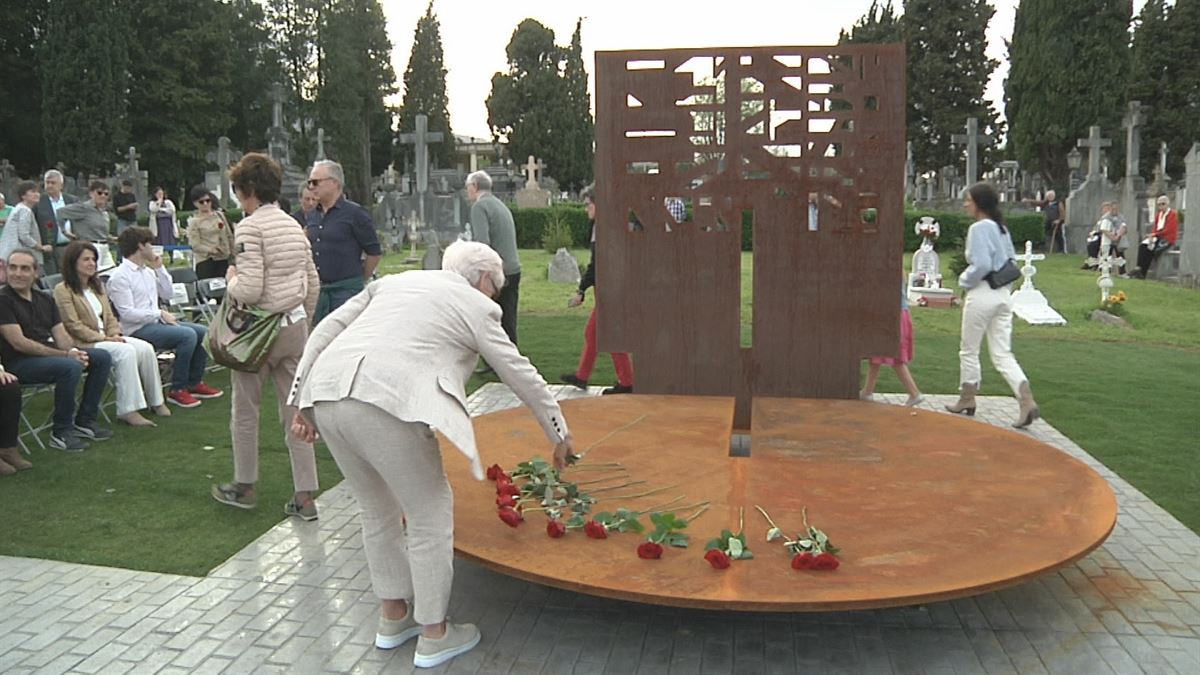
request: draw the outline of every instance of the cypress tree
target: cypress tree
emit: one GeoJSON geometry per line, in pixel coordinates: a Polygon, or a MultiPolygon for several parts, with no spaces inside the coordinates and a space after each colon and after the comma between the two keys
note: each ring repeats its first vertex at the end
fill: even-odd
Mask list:
{"type": "MultiPolygon", "coordinates": [[[[47,165],[42,124],[40,68],[38,46],[45,36],[46,0],[26,0],[6,4],[4,29],[0,31],[0,102],[0,130],[0,156],[11,161],[20,176],[33,176],[47,165]]],[[[14,197],[9,195],[9,202],[14,201],[14,197]]]]}
{"type": "Polygon", "coordinates": [[[1079,138],[1086,137],[1090,125],[1098,125],[1110,136],[1119,130],[1125,105],[1121,95],[1129,72],[1129,27],[1132,11],[1131,0],[1077,0],[1068,3],[1055,0],[1022,0],[1016,12],[1013,36],[1009,44],[1010,72],[1005,88],[1006,113],[1016,157],[1026,169],[1039,171],[1052,186],[1065,187],[1068,175],[1066,157],[1079,138]]]}
{"type": "Polygon", "coordinates": [[[567,49],[564,73],[569,119],[567,153],[563,159],[564,163],[555,173],[562,185],[577,190],[589,182],[593,174],[594,139],[594,121],[592,117],[590,97],[588,90],[588,76],[583,61],[581,41],[581,31],[582,19],[578,19],[569,48],[567,49]]]}
{"type": "Polygon", "coordinates": [[[1143,131],[1143,153],[1140,164],[1143,177],[1150,178],[1159,161],[1158,150],[1162,141],[1168,144],[1168,173],[1177,180],[1184,175],[1184,159],[1193,142],[1200,139],[1200,74],[1196,71],[1200,60],[1200,0],[1177,0],[1173,6],[1167,6],[1164,0],[1149,0],[1140,13],[1134,31],[1127,99],[1140,101],[1150,106],[1143,131]]]}
{"type": "MultiPolygon", "coordinates": [[[[442,132],[444,136],[441,142],[429,146],[429,156],[432,164],[441,167],[452,167],[454,159],[454,141],[449,119],[443,47],[440,35],[440,23],[433,9],[433,4],[431,0],[424,15],[417,22],[410,58],[403,77],[404,87],[404,96],[398,117],[398,132],[410,133],[415,130],[417,114],[425,114],[428,118],[428,129],[432,132],[442,132]]],[[[413,160],[415,148],[412,144],[396,144],[397,163],[402,165],[413,160]]]]}
{"type": "Polygon", "coordinates": [[[903,37],[900,18],[896,14],[891,0],[887,0],[885,5],[880,5],[878,0],[872,0],[872,4],[868,10],[848,31],[842,30],[839,35],[839,44],[858,43],[890,43],[903,41],[903,37]]]}
{"type": "Polygon", "coordinates": [[[114,39],[130,25],[123,3],[93,2],[77,2],[73,0],[49,0],[45,20],[46,28],[39,55],[42,90],[42,125],[48,163],[63,163],[69,171],[104,173],[113,165],[130,136],[125,102],[129,96],[127,40],[114,39]]]}

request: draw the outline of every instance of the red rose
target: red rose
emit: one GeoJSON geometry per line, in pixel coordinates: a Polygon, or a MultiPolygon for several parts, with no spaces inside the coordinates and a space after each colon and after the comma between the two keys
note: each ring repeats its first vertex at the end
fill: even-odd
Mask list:
{"type": "Polygon", "coordinates": [[[607,539],[607,529],[600,523],[594,520],[589,520],[584,527],[585,532],[588,537],[598,539],[607,539]]]}
{"type": "Polygon", "coordinates": [[[815,570],[826,571],[836,570],[840,564],[839,560],[834,555],[824,552],[815,557],[812,564],[811,569],[815,570]]]}
{"type": "Polygon", "coordinates": [[[663,547],[658,543],[646,541],[637,547],[637,553],[639,558],[644,559],[659,559],[663,552],[663,547]]]}
{"type": "Polygon", "coordinates": [[[815,560],[815,556],[809,552],[804,552],[796,555],[792,560],[791,564],[792,568],[797,570],[810,569],[813,567],[815,560]]]}
{"type": "Polygon", "coordinates": [[[511,483],[498,483],[497,492],[497,496],[510,495],[516,497],[520,495],[520,489],[511,483]]]}
{"type": "Polygon", "coordinates": [[[499,518],[511,527],[516,528],[523,520],[521,513],[511,507],[503,506],[499,510],[499,518]]]}
{"type": "Polygon", "coordinates": [[[731,563],[731,559],[724,551],[717,549],[711,549],[705,553],[704,557],[714,569],[725,569],[729,567],[731,563]]]}
{"type": "Polygon", "coordinates": [[[498,507],[515,507],[517,503],[516,497],[509,495],[498,495],[496,499],[496,503],[498,507]]]}
{"type": "Polygon", "coordinates": [[[492,481],[496,481],[500,475],[504,474],[503,470],[498,464],[494,464],[486,470],[486,475],[487,479],[492,481]]]}
{"type": "Polygon", "coordinates": [[[566,533],[566,527],[560,520],[552,520],[548,522],[546,529],[548,536],[552,538],[562,538],[566,533]]]}

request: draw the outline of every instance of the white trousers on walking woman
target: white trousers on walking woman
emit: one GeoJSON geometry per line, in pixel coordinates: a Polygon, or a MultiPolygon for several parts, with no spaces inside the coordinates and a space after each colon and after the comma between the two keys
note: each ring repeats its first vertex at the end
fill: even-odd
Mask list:
{"type": "Polygon", "coordinates": [[[117,415],[121,416],[150,407],[161,406],[164,402],[161,380],[157,358],[153,346],[147,342],[127,335],[124,342],[107,341],[96,343],[93,347],[107,352],[111,355],[113,364],[111,376],[115,387],[117,399],[117,415]]]}
{"type": "Polygon", "coordinates": [[[1009,287],[993,289],[984,281],[967,292],[962,317],[960,351],[960,383],[981,384],[980,350],[983,337],[987,338],[990,357],[995,368],[1005,379],[1015,395],[1019,395],[1019,386],[1028,379],[1011,351],[1012,319],[1012,297],[1009,287]]]}
{"type": "Polygon", "coordinates": [[[316,403],[314,409],[315,423],[360,505],[363,541],[375,594],[382,599],[410,601],[414,619],[423,626],[445,621],[453,578],[453,495],[444,471],[438,442],[427,424],[404,422],[378,407],[352,399],[316,403]]]}

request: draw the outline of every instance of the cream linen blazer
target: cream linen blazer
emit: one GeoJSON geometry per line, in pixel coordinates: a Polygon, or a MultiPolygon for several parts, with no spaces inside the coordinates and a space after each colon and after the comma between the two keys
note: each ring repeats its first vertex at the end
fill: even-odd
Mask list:
{"type": "Polygon", "coordinates": [[[529,408],[552,444],[565,439],[569,432],[559,406],[539,373],[508,339],[500,324],[501,308],[455,272],[439,271],[409,271],[377,280],[321,321],[309,337],[288,402],[305,412],[318,402],[353,399],[373,405],[403,421],[425,423],[447,437],[470,461],[475,478],[482,481],[484,474],[466,401],[465,385],[481,355],[529,408]]]}

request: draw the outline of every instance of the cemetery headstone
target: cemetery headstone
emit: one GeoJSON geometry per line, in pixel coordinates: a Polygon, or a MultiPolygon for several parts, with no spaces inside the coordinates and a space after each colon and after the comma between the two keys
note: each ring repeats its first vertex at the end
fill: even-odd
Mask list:
{"type": "Polygon", "coordinates": [[[980,147],[988,147],[994,143],[993,139],[985,134],[980,134],[978,126],[979,118],[971,117],[966,120],[966,134],[954,134],[951,139],[953,144],[966,146],[966,172],[965,176],[966,186],[974,185],[977,181],[979,164],[978,155],[980,147]]]}
{"type": "Polygon", "coordinates": [[[1089,130],[1089,136],[1085,139],[1078,139],[1077,147],[1086,149],[1088,153],[1088,168],[1086,178],[1067,198],[1067,219],[1065,224],[1064,241],[1066,245],[1066,252],[1074,254],[1086,254],[1086,239],[1100,216],[1103,202],[1116,199],[1116,192],[1108,182],[1101,168],[1101,149],[1112,145],[1111,139],[1101,137],[1101,127],[1093,125],[1089,130]]]}
{"type": "Polygon", "coordinates": [[[1126,217],[1129,230],[1129,241],[1138,242],[1146,230],[1150,212],[1145,202],[1146,183],[1139,173],[1141,147],[1140,127],[1145,123],[1145,116],[1148,108],[1139,101],[1129,101],[1123,120],[1123,128],[1126,133],[1126,156],[1124,176],[1120,183],[1120,194],[1121,212],[1126,217]]]}
{"type": "Polygon", "coordinates": [[[550,192],[541,188],[539,184],[539,177],[546,166],[539,160],[535,160],[534,156],[530,155],[526,164],[522,168],[526,171],[527,179],[525,186],[516,193],[516,203],[519,208],[543,208],[549,206],[551,197],[550,192]]]}
{"type": "Polygon", "coordinates": [[[1192,287],[1200,287],[1200,142],[1194,142],[1185,159],[1186,181],[1184,202],[1188,208],[1181,226],[1183,230],[1181,240],[1180,281],[1189,283],[1192,287]]]}
{"type": "Polygon", "coordinates": [[[940,224],[932,217],[924,216],[919,219],[914,228],[916,233],[923,238],[921,245],[912,258],[912,270],[908,278],[907,294],[911,303],[924,307],[948,307],[953,305],[955,298],[952,290],[943,288],[940,259],[934,247],[934,243],[940,235],[940,224]]]}
{"type": "Polygon", "coordinates": [[[315,156],[315,161],[321,161],[327,159],[325,147],[325,130],[322,128],[318,128],[317,133],[316,142],[317,144],[315,156]]]}
{"type": "Polygon", "coordinates": [[[578,284],[581,279],[579,264],[567,248],[559,248],[549,264],[548,276],[551,283],[578,284]]]}
{"type": "Polygon", "coordinates": [[[1024,255],[1019,255],[1017,259],[1025,262],[1021,269],[1024,280],[1021,286],[1013,295],[1013,312],[1020,318],[1033,325],[1067,325],[1066,319],[1050,306],[1043,293],[1034,287],[1033,278],[1036,274],[1036,269],[1032,263],[1045,259],[1045,254],[1033,254],[1033,243],[1026,240],[1024,255]]]}

